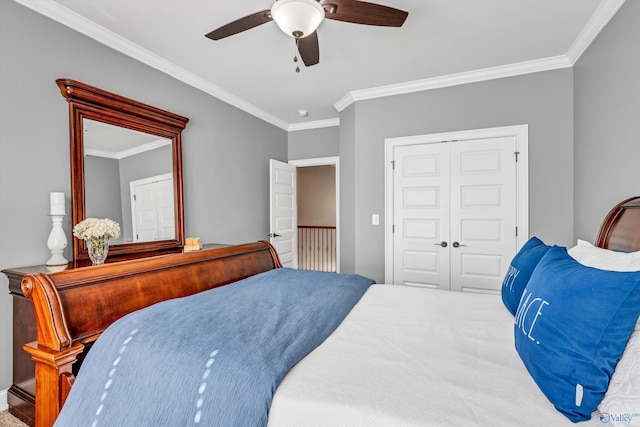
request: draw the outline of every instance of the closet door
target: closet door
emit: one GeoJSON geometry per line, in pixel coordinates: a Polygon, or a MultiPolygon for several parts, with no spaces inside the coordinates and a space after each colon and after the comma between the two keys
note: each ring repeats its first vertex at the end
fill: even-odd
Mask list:
{"type": "Polygon", "coordinates": [[[394,232],[393,236],[394,260],[394,283],[448,289],[450,281],[449,272],[450,196],[449,145],[444,143],[399,146],[394,148],[394,209],[394,232]]]}
{"type": "Polygon", "coordinates": [[[516,145],[515,136],[451,142],[451,233],[450,237],[451,263],[451,290],[481,292],[486,291],[495,292],[499,291],[508,266],[515,253],[516,247],[516,188],[516,145]]]}
{"type": "Polygon", "coordinates": [[[429,287],[448,290],[498,293],[507,268],[516,251],[517,195],[516,140],[514,136],[396,146],[393,152],[393,283],[429,287]]]}

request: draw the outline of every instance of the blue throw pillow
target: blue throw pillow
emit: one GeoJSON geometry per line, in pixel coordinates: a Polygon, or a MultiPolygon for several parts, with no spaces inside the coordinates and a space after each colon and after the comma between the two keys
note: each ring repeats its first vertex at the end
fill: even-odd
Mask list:
{"type": "Polygon", "coordinates": [[[527,284],[532,273],[539,262],[550,247],[536,237],[532,237],[520,250],[513,259],[503,281],[502,290],[502,299],[504,304],[511,313],[515,315],[521,296],[527,284]]]}
{"type": "Polygon", "coordinates": [[[568,255],[565,248],[552,247],[544,256],[534,271],[524,292],[516,313],[514,331],[516,348],[527,369],[541,390],[559,411],[574,422],[590,419],[592,413],[603,398],[614,370],[623,352],[640,313],[640,272],[617,272],[601,270],[584,266],[568,255]]]}

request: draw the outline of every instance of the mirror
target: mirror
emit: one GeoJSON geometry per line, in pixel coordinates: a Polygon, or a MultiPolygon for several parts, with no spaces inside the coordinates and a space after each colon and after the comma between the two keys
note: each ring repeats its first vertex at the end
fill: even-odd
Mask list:
{"type": "Polygon", "coordinates": [[[118,239],[111,239],[111,244],[140,242],[175,238],[175,228],[171,140],[140,132],[99,122],[85,118],[83,122],[84,140],[85,205],[87,217],[110,218],[120,224],[122,234],[118,239]]]}
{"type": "MultiPolygon", "coordinates": [[[[57,79],[56,83],[69,104],[71,156],[72,222],[73,226],[87,217],[110,218],[120,223],[122,233],[118,239],[111,239],[108,260],[115,261],[180,251],[184,244],[184,227],[182,190],[181,133],[188,122],[187,118],[69,79],[57,79]]],[[[84,242],[73,237],[73,254],[76,265],[90,265],[84,242]]]]}

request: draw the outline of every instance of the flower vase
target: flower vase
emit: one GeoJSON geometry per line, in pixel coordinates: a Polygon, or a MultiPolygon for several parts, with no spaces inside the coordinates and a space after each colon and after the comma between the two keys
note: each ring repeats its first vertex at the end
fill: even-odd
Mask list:
{"type": "Polygon", "coordinates": [[[98,237],[92,237],[86,239],[86,244],[88,252],[89,257],[91,260],[93,265],[100,265],[104,263],[107,257],[108,252],[109,248],[109,236],[100,236],[98,237]]]}

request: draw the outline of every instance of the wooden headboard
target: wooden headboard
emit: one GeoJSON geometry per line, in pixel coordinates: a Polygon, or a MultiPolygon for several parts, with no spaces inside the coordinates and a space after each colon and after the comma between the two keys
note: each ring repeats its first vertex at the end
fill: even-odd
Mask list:
{"type": "Polygon", "coordinates": [[[282,266],[274,249],[266,240],[254,243],[127,261],[48,274],[26,275],[21,284],[23,294],[33,300],[37,327],[37,341],[23,346],[36,363],[36,427],[50,427],[54,423],[75,379],[71,367],[88,344],[93,343],[110,324],[129,313],[162,301],[190,295],[237,281],[282,266]]]}
{"type": "Polygon", "coordinates": [[[614,250],[627,251],[627,252],[640,250],[640,197],[632,197],[621,202],[611,209],[605,218],[600,228],[596,241],[596,246],[614,250]]]}

